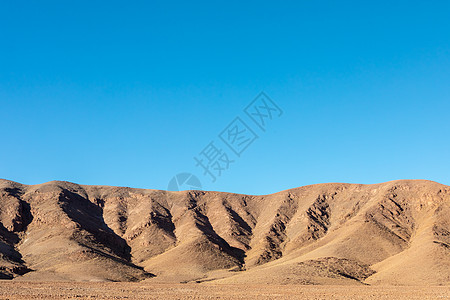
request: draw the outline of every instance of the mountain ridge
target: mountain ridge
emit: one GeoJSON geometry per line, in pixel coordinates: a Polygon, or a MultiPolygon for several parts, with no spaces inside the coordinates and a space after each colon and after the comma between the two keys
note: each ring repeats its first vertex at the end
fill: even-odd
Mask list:
{"type": "Polygon", "coordinates": [[[325,183],[294,188],[267,195],[249,195],[209,191],[183,191],[175,192],[125,187],[83,185],[62,181],[53,181],[36,185],[26,185],[0,178],[0,278],[18,280],[135,281],[170,282],[261,283],[301,284],[348,284],[449,285],[450,278],[450,187],[436,182],[425,180],[399,180],[370,185],[339,183],[325,183]]]}

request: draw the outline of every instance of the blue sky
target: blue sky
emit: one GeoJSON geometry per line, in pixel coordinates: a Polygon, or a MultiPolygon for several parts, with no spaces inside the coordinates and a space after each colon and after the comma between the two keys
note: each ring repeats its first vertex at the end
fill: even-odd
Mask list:
{"type": "Polygon", "coordinates": [[[222,1],[158,1],[126,3],[122,1],[79,1],[70,3],[58,1],[1,1],[0,6],[0,177],[28,184],[35,184],[53,180],[65,180],[79,183],[166,189],[170,178],[181,172],[190,172],[198,177],[204,189],[253,194],[264,194],[304,185],[328,182],[375,183],[399,179],[428,179],[450,185],[450,1],[374,1],[370,3],[355,1],[222,1]],[[222,143],[218,136],[238,116],[259,137],[238,157],[222,143]],[[284,114],[269,121],[265,133],[242,111],[262,90],[281,108],[284,114]],[[211,141],[234,161],[214,182],[194,161],[211,141]]]}

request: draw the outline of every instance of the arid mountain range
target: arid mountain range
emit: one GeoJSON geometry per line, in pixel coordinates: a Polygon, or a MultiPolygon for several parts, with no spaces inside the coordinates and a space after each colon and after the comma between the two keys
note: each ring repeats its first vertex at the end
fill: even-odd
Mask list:
{"type": "Polygon", "coordinates": [[[450,186],[423,180],[404,180],[371,185],[332,183],[300,187],[269,195],[257,196],[205,191],[188,191],[172,192],[121,187],[79,185],[74,183],[55,181],[37,185],[27,185],[0,179],[0,278],[17,280],[66,281],[103,281],[202,282],[259,284],[263,283],[286,284],[450,285],[450,186]]]}

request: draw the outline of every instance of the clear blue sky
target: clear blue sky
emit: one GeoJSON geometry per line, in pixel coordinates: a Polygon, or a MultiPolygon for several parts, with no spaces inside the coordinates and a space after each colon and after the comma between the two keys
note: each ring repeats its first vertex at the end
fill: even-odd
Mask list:
{"type": "Polygon", "coordinates": [[[179,172],[190,172],[198,176],[205,189],[254,194],[263,194],[309,184],[330,182],[375,183],[398,179],[428,179],[450,185],[450,1],[276,1],[150,1],[146,2],[94,1],[2,1],[0,5],[0,177],[28,184],[35,184],[53,180],[65,180],[79,183],[166,189],[170,179],[179,172]],[[258,137],[240,157],[231,157],[236,161],[213,183],[195,164],[194,158],[212,141],[220,145],[218,135],[237,116],[254,129],[258,137]],[[271,121],[263,133],[242,111],[262,90],[283,110],[283,115],[271,121]]]}

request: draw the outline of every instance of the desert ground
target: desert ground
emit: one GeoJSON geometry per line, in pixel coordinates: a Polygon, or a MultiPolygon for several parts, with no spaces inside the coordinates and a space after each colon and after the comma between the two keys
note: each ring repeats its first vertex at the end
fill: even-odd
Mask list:
{"type": "Polygon", "coordinates": [[[297,285],[227,285],[205,284],[150,284],[123,282],[117,283],[65,282],[2,282],[0,286],[0,299],[58,299],[62,298],[71,299],[180,299],[450,299],[450,287],[435,286],[423,287],[365,286],[345,286],[321,285],[317,286],[297,285]]]}

